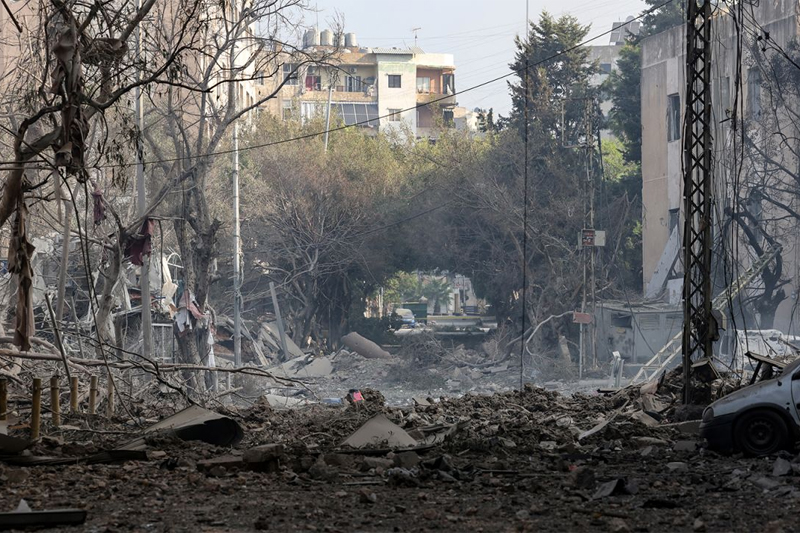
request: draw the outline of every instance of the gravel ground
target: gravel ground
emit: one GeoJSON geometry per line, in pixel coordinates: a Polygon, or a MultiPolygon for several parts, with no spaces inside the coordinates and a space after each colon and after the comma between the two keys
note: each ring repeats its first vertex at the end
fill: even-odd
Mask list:
{"type": "MultiPolygon", "coordinates": [[[[23,498],[34,509],[75,507],[88,510],[86,525],[61,531],[394,531],[795,531],[800,492],[800,465],[792,454],[758,459],[720,456],[703,448],[694,435],[681,433],[673,426],[648,427],[628,417],[631,401],[623,395],[607,398],[576,394],[571,397],[529,386],[523,391],[486,396],[470,395],[414,409],[385,407],[382,394],[365,389],[366,403],[358,408],[312,408],[277,412],[262,402],[251,408],[228,411],[245,429],[245,439],[232,449],[159,437],[150,441],[150,459],[119,464],[34,467],[0,466],[0,509],[13,510],[23,498]],[[412,453],[353,453],[340,449],[341,440],[379,412],[410,432],[436,427],[450,427],[451,433],[443,442],[412,453]],[[209,468],[202,461],[229,455],[238,456],[252,446],[280,442],[284,450],[270,472],[253,471],[241,465],[209,468]],[[613,414],[617,415],[599,432],[579,440],[577,435],[613,414]]],[[[77,452],[111,448],[118,437],[106,433],[64,432],[59,439],[48,439],[36,445],[31,453],[61,456],[81,455],[77,452]]],[[[75,417],[67,422],[97,429],[131,430],[123,419],[108,425],[100,419],[75,417]]]]}

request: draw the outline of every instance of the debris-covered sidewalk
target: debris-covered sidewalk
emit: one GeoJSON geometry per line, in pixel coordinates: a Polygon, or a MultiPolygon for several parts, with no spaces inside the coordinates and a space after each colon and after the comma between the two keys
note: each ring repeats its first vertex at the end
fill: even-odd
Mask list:
{"type": "Polygon", "coordinates": [[[674,422],[687,414],[671,409],[668,394],[628,389],[609,397],[577,395],[569,397],[528,385],[523,391],[484,396],[468,395],[458,399],[417,398],[413,407],[387,408],[379,391],[365,390],[343,406],[312,405],[296,409],[274,409],[266,399],[247,409],[229,408],[213,413],[194,406],[157,425],[153,424],[162,414],[139,405],[137,422],[150,421],[143,429],[121,415],[111,423],[98,416],[66,415],[60,429],[45,427],[47,435],[24,452],[8,455],[0,473],[4,488],[2,510],[13,511],[23,499],[32,510],[68,508],[86,510],[85,531],[431,531],[666,531],[793,530],[800,493],[800,465],[789,455],[760,459],[722,457],[703,448],[695,433],[697,422],[674,422]],[[38,466],[19,466],[27,458],[51,458],[38,466]],[[661,422],[642,411],[642,405],[652,408],[655,403],[661,422]]]}

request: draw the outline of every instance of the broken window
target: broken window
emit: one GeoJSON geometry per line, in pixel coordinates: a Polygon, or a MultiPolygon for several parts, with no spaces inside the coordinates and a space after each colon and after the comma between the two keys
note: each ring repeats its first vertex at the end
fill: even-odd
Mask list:
{"type": "Polygon", "coordinates": [[[678,140],[681,138],[680,127],[680,119],[681,115],[680,102],[680,98],[679,94],[670,94],[668,98],[667,112],[668,140],[670,142],[678,140]]]}
{"type": "Polygon", "coordinates": [[[390,74],[389,76],[388,74],[388,87],[391,88],[401,88],[401,75],[394,74],[390,74]]]}

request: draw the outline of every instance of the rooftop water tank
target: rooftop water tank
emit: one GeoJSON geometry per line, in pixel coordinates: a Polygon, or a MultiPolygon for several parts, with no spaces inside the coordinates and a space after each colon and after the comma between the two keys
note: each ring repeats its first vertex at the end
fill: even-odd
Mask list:
{"type": "Polygon", "coordinates": [[[355,33],[349,33],[345,34],[345,46],[349,48],[357,48],[358,46],[357,38],[355,33]]]}
{"type": "Polygon", "coordinates": [[[323,46],[333,46],[333,31],[326,29],[321,32],[320,37],[320,44],[323,46]]]}

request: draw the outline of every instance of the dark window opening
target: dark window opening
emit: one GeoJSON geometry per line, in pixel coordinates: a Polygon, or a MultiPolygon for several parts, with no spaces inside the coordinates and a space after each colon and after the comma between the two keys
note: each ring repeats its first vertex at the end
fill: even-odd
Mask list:
{"type": "Polygon", "coordinates": [[[668,129],[668,142],[679,140],[681,138],[680,125],[681,110],[680,107],[680,96],[677,94],[668,95],[667,115],[668,129]]]}

